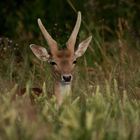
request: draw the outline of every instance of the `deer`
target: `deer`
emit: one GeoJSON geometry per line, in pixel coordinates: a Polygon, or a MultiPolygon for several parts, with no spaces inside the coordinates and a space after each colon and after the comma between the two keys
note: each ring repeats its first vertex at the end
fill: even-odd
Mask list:
{"type": "Polygon", "coordinates": [[[54,79],[54,93],[53,93],[56,98],[56,101],[59,107],[63,102],[64,98],[64,97],[70,95],[71,91],[71,87],[73,79],[74,68],[77,61],[77,58],[81,57],[84,54],[88,47],[92,39],[92,36],[90,36],[83,41],[79,44],[77,49],[75,52],[75,46],[78,33],[80,28],[81,22],[81,13],[82,12],[78,11],[77,16],[77,18],[75,26],[67,42],[66,43],[66,48],[62,49],[59,49],[58,46],[57,42],[53,39],[44,26],[40,18],[37,19],[38,25],[50,49],[50,52],[47,51],[47,49],[39,45],[34,44],[30,44],[30,47],[33,53],[38,59],[42,61],[47,62],[52,65],[52,75],[54,79]]]}

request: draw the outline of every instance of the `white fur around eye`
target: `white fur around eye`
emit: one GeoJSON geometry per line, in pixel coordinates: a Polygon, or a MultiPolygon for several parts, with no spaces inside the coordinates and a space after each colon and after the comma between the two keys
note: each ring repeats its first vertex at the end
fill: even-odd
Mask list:
{"type": "Polygon", "coordinates": [[[49,63],[52,65],[57,65],[55,61],[50,61],[49,63]]]}
{"type": "Polygon", "coordinates": [[[75,60],[74,59],[73,64],[76,64],[78,62],[75,60]]]}

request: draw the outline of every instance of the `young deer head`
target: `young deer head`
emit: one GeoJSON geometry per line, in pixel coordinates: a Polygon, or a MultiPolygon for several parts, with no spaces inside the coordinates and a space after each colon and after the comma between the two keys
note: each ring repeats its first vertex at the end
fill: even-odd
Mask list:
{"type": "Polygon", "coordinates": [[[81,24],[81,12],[78,12],[77,20],[74,28],[71,35],[66,44],[67,47],[65,49],[61,50],[58,49],[58,46],[56,41],[52,38],[43,25],[40,19],[38,19],[38,24],[40,29],[50,48],[50,53],[48,53],[46,49],[40,46],[33,44],[30,45],[30,47],[35,56],[42,61],[46,61],[52,65],[53,76],[55,80],[54,91],[54,93],[58,102],[59,106],[62,102],[62,100],[64,95],[69,93],[71,88],[71,84],[73,77],[73,73],[74,67],[76,63],[76,59],[84,54],[92,38],[92,36],[89,37],[85,40],[80,43],[77,50],[75,51],[74,49],[78,32],[81,24]]]}

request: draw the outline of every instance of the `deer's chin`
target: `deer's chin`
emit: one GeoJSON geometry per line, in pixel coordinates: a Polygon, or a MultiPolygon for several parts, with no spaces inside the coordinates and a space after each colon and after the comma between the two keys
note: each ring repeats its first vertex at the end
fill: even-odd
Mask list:
{"type": "Polygon", "coordinates": [[[61,81],[61,84],[64,85],[70,85],[71,83],[71,81],[67,82],[63,81],[61,81]]]}

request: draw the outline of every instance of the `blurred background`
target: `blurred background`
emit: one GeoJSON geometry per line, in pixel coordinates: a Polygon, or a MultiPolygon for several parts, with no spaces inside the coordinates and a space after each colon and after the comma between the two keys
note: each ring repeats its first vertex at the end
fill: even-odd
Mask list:
{"type": "Polygon", "coordinates": [[[126,27],[128,32],[131,37],[140,37],[140,27],[139,29],[140,23],[140,2],[135,0],[105,0],[107,1],[102,0],[98,1],[99,0],[40,0],[29,0],[31,1],[23,0],[7,0],[3,1],[0,1],[0,37],[7,37],[19,39],[26,39],[30,40],[31,39],[39,36],[40,32],[38,28],[37,22],[37,18],[40,17],[47,28],[51,33],[54,38],[58,38],[59,36],[62,38],[70,33],[74,25],[77,14],[76,14],[79,9],[82,13],[83,23],[83,28],[87,31],[94,33],[95,27],[103,35],[105,40],[108,39],[116,38],[116,30],[118,30],[118,23],[120,19],[123,23],[125,29],[126,27]]]}
{"type": "Polygon", "coordinates": [[[31,1],[23,0],[6,0],[4,1],[0,1],[0,63],[1,61],[0,70],[2,78],[1,83],[8,80],[12,83],[17,83],[24,86],[28,79],[37,84],[42,83],[37,81],[45,81],[50,78],[44,69],[47,68],[42,67],[42,63],[35,58],[29,48],[29,44],[34,43],[48,47],[47,44],[42,35],[37,24],[37,18],[40,18],[48,31],[58,43],[60,48],[65,47],[65,43],[69,37],[76,21],[77,15],[77,11],[82,11],[82,25],[77,39],[77,43],[89,36],[92,35],[93,39],[83,59],[78,60],[81,73],[81,78],[86,78],[88,86],[90,82],[93,85],[101,83],[102,79],[111,81],[116,78],[122,89],[136,87],[140,87],[140,78],[139,63],[140,41],[140,1],[132,0],[99,0],[29,0],[31,1]],[[86,76],[84,77],[85,71],[87,72],[86,76]],[[110,71],[112,72],[110,76],[110,71]]]}

